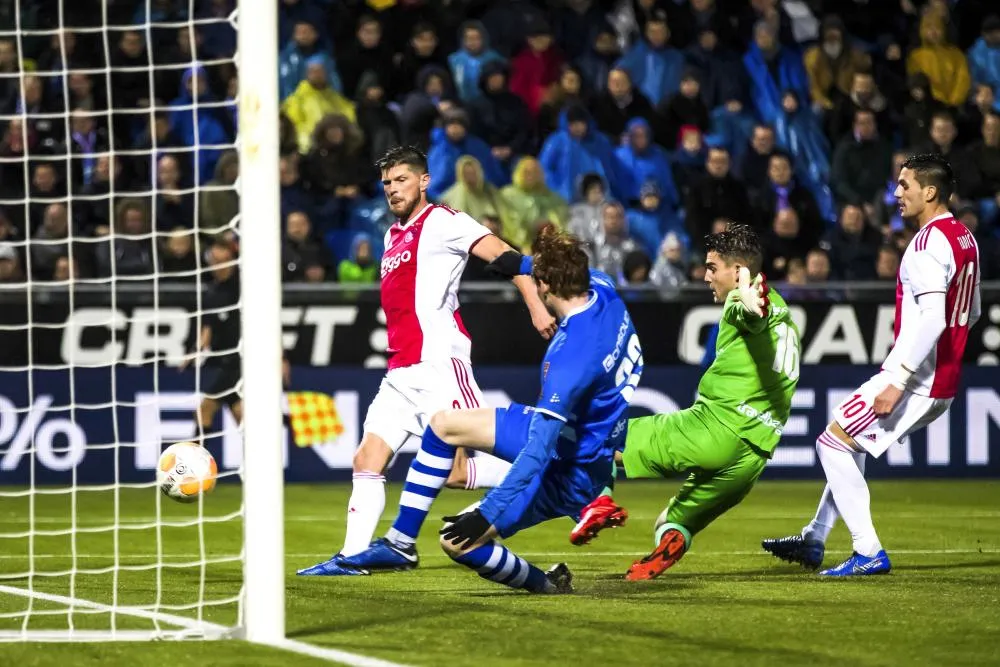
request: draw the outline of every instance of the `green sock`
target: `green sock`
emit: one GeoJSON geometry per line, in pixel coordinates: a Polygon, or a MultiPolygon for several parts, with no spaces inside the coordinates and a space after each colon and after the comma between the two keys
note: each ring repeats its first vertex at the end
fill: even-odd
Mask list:
{"type": "Polygon", "coordinates": [[[670,529],[674,529],[680,532],[683,536],[685,540],[685,552],[689,550],[692,540],[692,536],[689,530],[679,524],[669,522],[662,525],[654,531],[654,545],[658,545],[664,534],[670,529]]]}

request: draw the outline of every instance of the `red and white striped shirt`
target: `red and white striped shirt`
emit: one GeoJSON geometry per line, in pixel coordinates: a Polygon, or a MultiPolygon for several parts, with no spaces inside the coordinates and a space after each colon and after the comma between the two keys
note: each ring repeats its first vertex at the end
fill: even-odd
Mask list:
{"type": "Polygon", "coordinates": [[[469,363],[472,343],[460,317],[457,290],[472,247],[491,232],[468,215],[440,205],[429,204],[405,223],[397,222],[386,232],[385,251],[381,264],[381,304],[386,317],[388,340],[389,369],[410,366],[424,361],[445,362],[453,358],[469,363]]]}
{"type": "MultiPolygon", "coordinates": [[[[896,304],[894,333],[896,342],[919,325],[920,310],[916,298],[924,293],[939,292],[946,294],[945,316],[946,326],[933,349],[915,371],[907,387],[916,394],[939,398],[953,398],[957,391],[963,357],[968,337],[970,313],[979,288],[980,276],[978,247],[972,233],[949,213],[934,218],[912,239],[903,256],[897,278],[896,304]]],[[[897,369],[903,361],[901,348],[894,345],[882,367],[888,369],[897,369]]]]}

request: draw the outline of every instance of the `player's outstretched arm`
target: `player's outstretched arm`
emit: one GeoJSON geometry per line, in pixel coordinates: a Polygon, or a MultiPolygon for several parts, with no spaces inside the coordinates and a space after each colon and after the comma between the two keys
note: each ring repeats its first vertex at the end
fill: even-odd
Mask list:
{"type": "Polygon", "coordinates": [[[548,311],[540,299],[533,281],[529,275],[524,275],[523,256],[495,235],[490,235],[481,239],[472,249],[472,254],[486,262],[490,271],[497,275],[510,278],[519,291],[532,319],[532,324],[543,338],[548,339],[554,334],[557,326],[555,319],[548,311]]]}
{"type": "Polygon", "coordinates": [[[479,508],[483,516],[494,526],[508,510],[519,512],[523,511],[523,500],[527,492],[539,485],[543,470],[550,460],[564,422],[562,418],[536,410],[531,419],[527,444],[515,460],[502,483],[487,494],[479,508]]]}

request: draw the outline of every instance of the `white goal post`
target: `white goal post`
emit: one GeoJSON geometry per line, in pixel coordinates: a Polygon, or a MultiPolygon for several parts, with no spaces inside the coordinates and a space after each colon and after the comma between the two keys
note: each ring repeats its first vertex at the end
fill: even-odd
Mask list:
{"type": "Polygon", "coordinates": [[[0,26],[0,87],[16,81],[16,110],[0,109],[0,176],[23,171],[22,183],[0,183],[0,228],[13,216],[24,221],[21,237],[0,235],[0,262],[11,262],[24,274],[21,282],[0,275],[0,307],[23,312],[24,321],[0,317],[0,346],[19,341],[26,362],[0,365],[0,641],[119,641],[239,638],[330,658],[335,653],[285,640],[284,492],[281,360],[281,301],[278,98],[278,1],[242,0],[230,16],[205,15],[205,3],[188,0],[182,18],[157,15],[152,0],[142,0],[131,23],[110,18],[109,2],[97,2],[87,25],[64,24],[64,10],[81,16],[76,0],[58,0],[58,17],[26,17],[24,2],[15,2],[14,27],[0,26]],[[239,348],[206,351],[207,356],[242,353],[243,424],[224,414],[222,431],[199,434],[193,415],[200,396],[211,392],[199,361],[181,373],[187,351],[156,333],[163,327],[186,331],[197,341],[207,316],[240,317],[243,335],[239,348]],[[177,504],[159,493],[155,461],[165,444],[201,436],[227,443],[215,492],[190,505],[177,504]],[[239,304],[218,306],[202,300],[214,277],[202,240],[226,229],[238,237],[238,258],[217,265],[237,267],[242,288],[239,304]],[[196,68],[234,66],[239,81],[235,99],[160,100],[159,78],[184,83],[196,68]],[[147,49],[144,66],[124,65],[114,59],[127,32],[150,45],[158,35],[188,32],[190,58],[159,63],[147,49]],[[236,55],[201,57],[195,31],[227,24],[236,27],[236,55]],[[238,193],[238,214],[214,227],[204,223],[204,193],[238,193]],[[183,146],[157,144],[156,123],[188,113],[195,141],[183,146]],[[165,194],[191,206],[191,230],[180,232],[157,224],[165,194]],[[213,179],[202,164],[202,151],[239,155],[236,182],[213,179]],[[192,165],[191,183],[162,185],[158,166],[167,154],[192,165]],[[166,268],[164,252],[177,235],[190,237],[193,268],[166,268]],[[225,140],[205,138],[199,114],[225,114],[238,133],[225,140]],[[123,73],[148,86],[148,102],[120,108],[113,102],[123,91],[123,73]],[[144,274],[123,268],[117,242],[132,243],[151,268],[144,274]],[[118,159],[145,165],[146,187],[125,187],[118,159]],[[134,351],[132,331],[148,331],[159,347],[134,351]],[[149,145],[114,135],[148,123],[149,145]],[[95,49],[85,64],[71,57],[77,38],[95,49]],[[93,210],[106,224],[77,228],[81,213],[93,210]],[[178,314],[169,299],[196,300],[195,309],[178,314]],[[45,67],[25,64],[33,48],[48,56],[45,67]],[[4,69],[3,52],[16,49],[18,70],[4,69]],[[82,275],[80,255],[105,268],[82,275]],[[42,125],[52,131],[45,149],[36,139],[42,125]],[[58,175],[56,187],[43,187],[46,168],[58,175]],[[95,300],[102,302],[81,319],[77,310],[95,300]],[[129,216],[136,211],[144,227],[129,229],[129,216]],[[80,342],[96,332],[105,337],[99,344],[80,342]],[[48,105],[34,102],[37,89],[49,96],[48,105]],[[228,446],[241,431],[242,448],[228,446]],[[103,149],[96,127],[108,135],[103,149]],[[52,303],[66,308],[52,316],[52,303]]]}

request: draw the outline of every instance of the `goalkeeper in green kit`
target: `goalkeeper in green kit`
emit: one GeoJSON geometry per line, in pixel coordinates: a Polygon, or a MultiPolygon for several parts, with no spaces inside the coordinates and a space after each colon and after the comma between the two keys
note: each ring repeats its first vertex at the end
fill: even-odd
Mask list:
{"type": "MultiPolygon", "coordinates": [[[[798,331],[781,296],[768,288],[761,270],[762,254],[757,234],[746,225],[730,225],[725,231],[706,237],[706,278],[717,302],[724,304],[716,346],[716,358],[701,379],[695,405],[680,411],[629,420],[625,448],[616,458],[629,478],[655,478],[680,473],[688,477],[654,524],[654,552],[633,564],[625,577],[630,580],[653,579],[675,563],[689,550],[693,536],[747,496],[773,453],[788,417],[799,373],[800,348],[798,331]]],[[[586,544],[604,528],[622,525],[627,517],[625,509],[616,505],[609,495],[603,495],[582,510],[581,519],[571,534],[573,544],[586,544]]]]}

